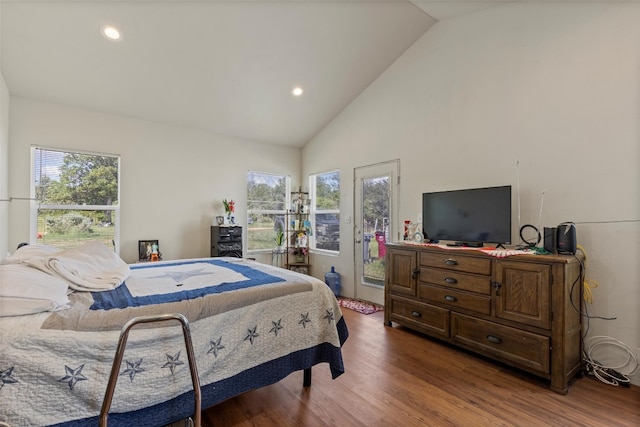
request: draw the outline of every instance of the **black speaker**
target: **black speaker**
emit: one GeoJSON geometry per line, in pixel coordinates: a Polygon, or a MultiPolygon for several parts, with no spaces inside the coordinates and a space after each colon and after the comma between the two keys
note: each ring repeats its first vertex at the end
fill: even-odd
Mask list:
{"type": "Polygon", "coordinates": [[[553,254],[557,253],[557,227],[544,227],[543,231],[544,233],[543,246],[546,251],[553,254]]]}
{"type": "Polygon", "coordinates": [[[556,240],[557,246],[557,252],[561,254],[575,254],[577,245],[576,238],[576,231],[574,223],[563,223],[557,226],[557,236],[556,240]]]}

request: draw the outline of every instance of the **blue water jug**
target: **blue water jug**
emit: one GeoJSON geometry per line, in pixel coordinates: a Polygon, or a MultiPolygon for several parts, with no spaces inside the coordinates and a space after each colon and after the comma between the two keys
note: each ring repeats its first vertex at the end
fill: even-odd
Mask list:
{"type": "Polygon", "coordinates": [[[334,266],[331,266],[331,271],[326,273],[325,274],[325,282],[330,288],[337,297],[340,293],[340,277],[339,273],[335,272],[334,266]]]}

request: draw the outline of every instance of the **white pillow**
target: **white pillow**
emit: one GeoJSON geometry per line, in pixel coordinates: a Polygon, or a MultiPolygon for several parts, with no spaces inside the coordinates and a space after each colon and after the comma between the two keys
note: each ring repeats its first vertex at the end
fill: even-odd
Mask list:
{"type": "Polygon", "coordinates": [[[10,316],[30,314],[48,311],[53,311],[68,308],[69,300],[67,296],[68,285],[64,280],[28,266],[20,264],[0,265],[0,316],[10,316]]]}
{"type": "Polygon", "coordinates": [[[35,245],[26,245],[18,249],[11,255],[1,260],[0,261],[0,265],[13,264],[23,264],[35,258],[43,257],[47,257],[59,251],[61,249],[46,245],[37,244],[35,245]]]}

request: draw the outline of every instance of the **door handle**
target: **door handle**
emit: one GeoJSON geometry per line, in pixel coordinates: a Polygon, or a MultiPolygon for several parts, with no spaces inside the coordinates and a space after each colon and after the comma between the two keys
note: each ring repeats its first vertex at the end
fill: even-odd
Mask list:
{"type": "Polygon", "coordinates": [[[495,290],[495,294],[496,296],[500,296],[501,283],[496,281],[493,281],[492,284],[495,290]]]}

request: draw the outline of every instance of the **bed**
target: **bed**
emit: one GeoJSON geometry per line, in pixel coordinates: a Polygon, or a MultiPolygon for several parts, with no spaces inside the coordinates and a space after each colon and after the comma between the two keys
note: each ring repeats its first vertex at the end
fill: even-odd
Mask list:
{"type": "MultiPolygon", "coordinates": [[[[202,408],[207,408],[244,392],[274,383],[298,370],[306,370],[319,363],[328,363],[333,379],[344,373],[341,348],[349,333],[336,299],[326,284],[312,277],[249,260],[234,258],[209,258],[142,263],[100,271],[100,267],[91,264],[86,275],[78,274],[78,266],[96,263],[92,252],[90,262],[63,265],[59,253],[20,254],[22,248],[0,264],[0,420],[12,427],[42,425],[76,426],[97,424],[121,329],[133,317],[175,313],[180,313],[188,319],[201,388],[202,408]],[[16,296],[15,286],[26,286],[26,294],[39,301],[39,309],[23,294],[16,296]],[[28,307],[22,316],[13,311],[21,305],[28,307]],[[58,264],[42,260],[55,258],[58,264]],[[67,287],[62,296],[63,282],[67,287]],[[100,284],[92,290],[92,283],[100,284]]],[[[194,395],[182,331],[177,323],[143,324],[130,331],[109,414],[109,425],[161,426],[192,416],[194,395]]],[[[122,261],[113,257],[111,263],[116,264],[122,261]]]]}

